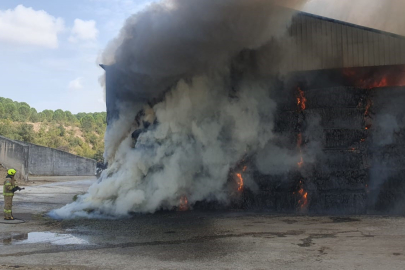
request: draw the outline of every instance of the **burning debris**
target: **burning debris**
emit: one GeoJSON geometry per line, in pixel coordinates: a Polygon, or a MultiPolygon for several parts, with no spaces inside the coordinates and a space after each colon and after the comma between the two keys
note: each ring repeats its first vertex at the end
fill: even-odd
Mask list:
{"type": "Polygon", "coordinates": [[[303,212],[307,210],[308,204],[308,191],[307,193],[304,189],[304,185],[302,181],[299,182],[298,191],[293,193],[295,194],[298,196],[298,201],[299,211],[303,212]]]}
{"type": "MultiPolygon", "coordinates": [[[[298,188],[298,192],[294,192],[293,195],[297,194],[299,198],[298,199],[298,203],[300,211],[305,211],[307,210],[308,200],[308,194],[304,189],[304,185],[302,181],[300,181],[299,184],[298,188]]],[[[305,121],[305,117],[303,117],[301,121],[300,120],[298,124],[299,130],[297,141],[297,147],[299,151],[300,156],[300,160],[298,163],[298,168],[301,169],[303,168],[304,162],[302,150],[303,141],[302,134],[302,130],[303,122],[305,121]]],[[[298,86],[297,93],[297,104],[298,112],[299,114],[303,114],[306,109],[307,97],[306,99],[305,94],[303,90],[299,87],[298,86]]]]}
{"type": "Polygon", "coordinates": [[[239,192],[243,191],[243,186],[244,186],[242,174],[241,173],[237,173],[236,176],[237,181],[236,181],[238,186],[238,190],[239,192]]]}
{"type": "Polygon", "coordinates": [[[350,82],[354,86],[361,89],[369,89],[369,90],[377,88],[405,86],[405,68],[404,64],[399,66],[396,66],[368,68],[348,68],[344,69],[343,74],[350,82]]]}
{"type": "Polygon", "coordinates": [[[304,111],[306,109],[306,105],[307,99],[305,98],[305,94],[299,86],[298,89],[297,100],[298,110],[300,111],[304,111]]]}
{"type": "Polygon", "coordinates": [[[238,191],[241,192],[242,192],[244,187],[244,183],[242,174],[247,170],[247,166],[244,166],[242,172],[243,173],[238,173],[235,174],[236,178],[236,182],[238,187],[238,191]]]}
{"type": "Polygon", "coordinates": [[[180,199],[179,205],[178,207],[178,211],[185,211],[189,210],[189,208],[187,196],[182,196],[180,199]]]}
{"type": "MultiPolygon", "coordinates": [[[[302,135],[302,131],[301,129],[303,124],[304,118],[300,119],[299,117],[300,120],[298,122],[298,132],[299,132],[297,136],[297,147],[299,150],[300,156],[300,160],[298,163],[298,167],[301,169],[304,163],[302,152],[302,146],[303,142],[302,135]]],[[[301,114],[305,111],[306,107],[306,104],[307,100],[304,93],[301,89],[302,88],[298,87],[297,96],[297,101],[298,113],[301,114]]]]}

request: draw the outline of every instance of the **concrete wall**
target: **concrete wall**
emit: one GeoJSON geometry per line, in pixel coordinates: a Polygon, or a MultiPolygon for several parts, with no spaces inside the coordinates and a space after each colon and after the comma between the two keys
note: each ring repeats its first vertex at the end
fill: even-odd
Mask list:
{"type": "Polygon", "coordinates": [[[4,165],[5,167],[10,168],[15,168],[17,171],[17,178],[22,179],[27,179],[28,169],[27,171],[28,163],[28,159],[29,147],[22,143],[8,139],[4,137],[0,136],[0,163],[4,165]]]}
{"type": "Polygon", "coordinates": [[[8,168],[15,168],[18,173],[17,177],[27,180],[29,175],[50,176],[94,176],[96,168],[96,161],[78,156],[62,151],[46,147],[14,141],[0,136],[0,163],[1,163],[8,168]]]}
{"type": "Polygon", "coordinates": [[[85,158],[78,156],[62,151],[37,145],[29,144],[29,155],[28,166],[30,175],[59,176],[90,176],[95,175],[96,164],[95,160],[85,158]]]}

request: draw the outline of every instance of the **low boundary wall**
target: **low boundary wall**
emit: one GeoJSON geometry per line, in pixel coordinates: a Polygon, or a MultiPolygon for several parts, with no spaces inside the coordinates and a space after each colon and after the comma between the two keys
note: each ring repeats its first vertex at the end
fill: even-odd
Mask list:
{"type": "Polygon", "coordinates": [[[28,180],[28,160],[29,146],[19,142],[8,139],[4,137],[0,136],[0,163],[4,165],[5,167],[10,168],[16,168],[17,172],[16,178],[28,180]]]}
{"type": "Polygon", "coordinates": [[[0,136],[0,163],[9,168],[15,168],[17,171],[17,177],[27,180],[29,175],[44,176],[94,176],[96,169],[96,162],[95,160],[82,157],[58,150],[33,144],[25,143],[11,140],[7,138],[0,136]]]}

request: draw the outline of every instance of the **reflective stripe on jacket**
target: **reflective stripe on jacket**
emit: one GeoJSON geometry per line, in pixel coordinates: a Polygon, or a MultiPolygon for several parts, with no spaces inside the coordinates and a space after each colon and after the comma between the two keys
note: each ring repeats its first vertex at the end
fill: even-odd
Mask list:
{"type": "Polygon", "coordinates": [[[3,196],[14,196],[14,192],[11,191],[15,188],[15,187],[16,186],[11,183],[15,181],[9,180],[8,179],[4,182],[3,191],[3,196]]]}

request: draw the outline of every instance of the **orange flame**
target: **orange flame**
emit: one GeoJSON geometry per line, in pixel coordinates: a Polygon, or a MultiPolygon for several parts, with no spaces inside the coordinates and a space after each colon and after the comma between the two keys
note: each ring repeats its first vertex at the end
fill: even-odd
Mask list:
{"type": "Polygon", "coordinates": [[[364,116],[369,116],[369,112],[372,105],[372,101],[368,99],[367,102],[365,110],[365,112],[364,116]]]}
{"type": "Polygon", "coordinates": [[[300,162],[298,162],[298,167],[301,168],[302,168],[302,167],[304,163],[303,158],[301,155],[300,162]]]}
{"type": "Polygon", "coordinates": [[[180,199],[180,201],[178,209],[180,211],[187,211],[189,208],[188,204],[188,200],[186,196],[182,196],[180,199]]]}
{"type": "MultiPolygon", "coordinates": [[[[298,111],[303,111],[306,109],[306,105],[307,99],[306,99],[304,91],[299,87],[298,88],[297,97],[297,101],[298,111]]],[[[299,133],[297,139],[297,148],[299,149],[301,157],[299,162],[298,163],[298,167],[300,168],[302,167],[304,163],[302,155],[301,147],[302,143],[302,133],[299,133]]]]}
{"type": "Polygon", "coordinates": [[[300,181],[300,189],[298,190],[298,194],[300,197],[299,201],[298,199],[298,204],[301,210],[303,210],[307,207],[308,203],[308,192],[305,191],[303,185],[302,181],[300,181]]]}
{"type": "Polygon", "coordinates": [[[238,186],[238,191],[242,191],[244,186],[244,183],[243,178],[241,173],[237,173],[236,175],[237,179],[236,178],[238,186]]]}
{"type": "Polygon", "coordinates": [[[306,99],[304,91],[299,87],[298,86],[297,102],[298,108],[300,111],[304,111],[306,109],[306,105],[307,99],[306,99]]]}
{"type": "Polygon", "coordinates": [[[405,86],[405,76],[404,78],[405,71],[405,67],[403,66],[401,67],[395,67],[395,69],[390,68],[380,69],[382,68],[371,70],[373,69],[367,69],[349,68],[344,70],[343,73],[353,84],[356,87],[367,89],[395,86],[405,86]]]}
{"type": "Polygon", "coordinates": [[[376,82],[369,87],[372,88],[387,87],[388,85],[388,81],[387,77],[384,77],[380,80],[382,81],[376,82]]]}

